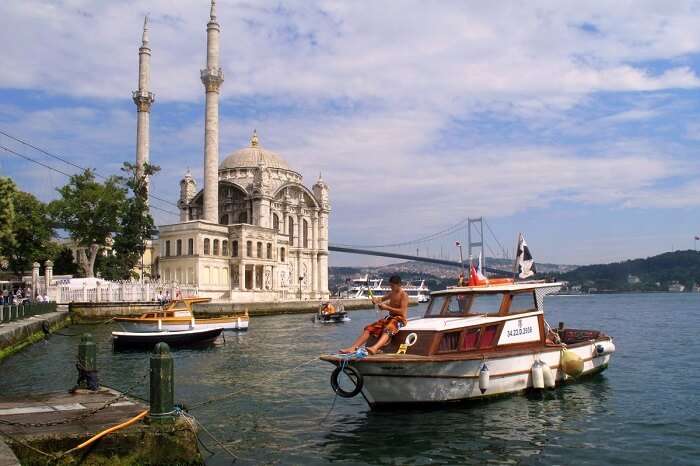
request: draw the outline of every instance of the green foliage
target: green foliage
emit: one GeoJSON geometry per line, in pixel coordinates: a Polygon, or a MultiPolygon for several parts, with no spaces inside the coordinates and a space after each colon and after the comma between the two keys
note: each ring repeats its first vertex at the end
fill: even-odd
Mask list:
{"type": "MultiPolygon", "coordinates": [[[[0,177],[0,263],[7,264],[7,257],[11,254],[15,247],[15,240],[13,232],[15,214],[14,203],[14,195],[17,191],[16,186],[11,179],[4,177],[0,177]]],[[[0,265],[0,268],[4,268],[8,265],[0,265]]]]}
{"type": "Polygon", "coordinates": [[[53,234],[47,206],[32,195],[18,190],[14,195],[14,201],[15,217],[13,227],[13,231],[15,242],[15,248],[8,256],[10,268],[19,276],[24,271],[31,270],[33,261],[42,264],[47,260],[53,258],[58,249],[57,245],[51,241],[53,234]]]}
{"type": "Polygon", "coordinates": [[[59,247],[53,259],[54,265],[54,275],[76,275],[78,272],[78,268],[77,263],[70,249],[66,247],[59,247]]]}
{"type": "Polygon", "coordinates": [[[591,288],[596,288],[600,291],[606,290],[619,291],[666,291],[670,283],[676,281],[686,286],[686,290],[692,288],[693,284],[700,283],[700,252],[685,250],[665,253],[643,259],[635,259],[617,263],[582,266],[570,272],[554,276],[554,278],[567,281],[574,285],[581,285],[584,289],[591,288]],[[639,278],[639,283],[629,283],[627,278],[631,275],[639,278]]]}
{"type": "Polygon", "coordinates": [[[49,209],[57,227],[62,228],[69,232],[72,238],[78,245],[88,248],[90,257],[78,258],[83,268],[83,274],[88,277],[94,276],[94,264],[100,249],[106,247],[114,234],[120,227],[120,219],[124,210],[126,195],[126,189],[122,186],[118,177],[110,177],[103,183],[97,182],[92,170],[87,170],[81,174],[71,176],[69,183],[58,189],[60,198],[50,203],[49,209]]]}
{"type": "Polygon", "coordinates": [[[113,249],[117,255],[107,258],[103,263],[105,268],[100,270],[102,277],[106,279],[121,279],[138,278],[133,270],[139,263],[145,251],[146,243],[156,232],[154,221],[149,212],[147,182],[148,178],[158,172],[161,168],[145,163],[141,174],[136,166],[125,162],[122,170],[127,176],[119,179],[123,186],[133,194],[125,200],[123,212],[120,221],[120,227],[114,238],[113,249]]]}

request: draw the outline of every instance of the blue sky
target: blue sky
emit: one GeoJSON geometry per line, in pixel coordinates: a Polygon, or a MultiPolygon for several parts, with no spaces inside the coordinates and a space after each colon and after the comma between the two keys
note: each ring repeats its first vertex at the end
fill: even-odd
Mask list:
{"type": "MultiPolygon", "coordinates": [[[[696,2],[491,2],[382,2],[249,2],[218,0],[222,45],[221,157],[247,144],[253,128],[258,130],[262,145],[282,155],[311,184],[321,170],[332,191],[331,242],[355,244],[393,243],[432,233],[469,216],[484,216],[505,247],[511,247],[518,230],[524,232],[538,261],[581,264],[614,261],[693,247],[693,236],[700,233],[700,166],[697,150],[700,134],[700,5],[696,2]]],[[[209,2],[38,0],[12,0],[0,3],[0,129],[105,174],[116,173],[122,161],[135,158],[135,107],[129,96],[137,83],[138,52],[143,16],[150,12],[152,60],[151,160],[163,169],[152,182],[155,194],[176,202],[180,177],[189,166],[201,183],[203,124],[203,88],[198,74],[205,61],[205,30],[209,2]]],[[[66,178],[0,151],[0,171],[43,200],[50,200],[66,178]]],[[[72,169],[1,136],[0,143],[66,171],[72,169]]],[[[378,259],[332,255],[332,265],[375,263],[378,259]]],[[[174,217],[156,210],[158,223],[172,223],[174,217]]],[[[454,255],[453,238],[445,238],[442,251],[454,255]]],[[[154,205],[173,211],[175,207],[154,201],[154,205]]]]}

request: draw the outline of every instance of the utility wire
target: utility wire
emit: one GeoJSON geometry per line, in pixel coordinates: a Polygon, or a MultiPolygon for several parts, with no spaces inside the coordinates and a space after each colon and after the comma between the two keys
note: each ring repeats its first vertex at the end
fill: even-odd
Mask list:
{"type": "Polygon", "coordinates": [[[496,236],[490,226],[486,220],[484,220],[484,223],[493,238],[499,246],[504,256],[505,259],[507,255],[507,254],[506,250],[496,236]]]}
{"type": "MultiPolygon", "coordinates": [[[[0,134],[1,134],[19,143],[29,147],[66,164],[84,171],[87,169],[70,161],[63,157],[56,155],[45,150],[19,138],[15,137],[0,129],[0,134]]],[[[149,192],[149,197],[171,205],[171,206],[178,207],[178,205],[172,202],[157,196],[149,192]]],[[[96,176],[103,179],[107,179],[108,178],[95,171],[96,176]]],[[[58,170],[54,170],[57,171],[65,175],[65,173],[58,170]]]]}
{"type": "MultiPolygon", "coordinates": [[[[0,143],[0,148],[12,154],[31,162],[61,174],[70,178],[72,175],[58,169],[42,162],[37,160],[15,151],[1,144],[0,143]]],[[[152,205],[149,207],[175,216],[179,216],[179,213],[174,212],[152,205]]]]}

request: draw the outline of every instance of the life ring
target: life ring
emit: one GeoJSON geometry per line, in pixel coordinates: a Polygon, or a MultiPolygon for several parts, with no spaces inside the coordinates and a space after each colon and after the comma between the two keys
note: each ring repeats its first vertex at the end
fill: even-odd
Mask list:
{"type": "Polygon", "coordinates": [[[409,347],[413,346],[417,341],[418,340],[418,336],[415,332],[411,332],[413,333],[408,334],[406,338],[404,343],[409,347]]]}
{"type": "Polygon", "coordinates": [[[351,398],[360,393],[363,387],[363,377],[354,367],[350,366],[340,367],[342,366],[337,366],[332,372],[330,381],[333,391],[338,395],[345,398],[351,398]],[[342,370],[352,381],[354,376],[355,388],[351,391],[346,391],[341,388],[338,382],[338,377],[340,374],[342,370]]]}

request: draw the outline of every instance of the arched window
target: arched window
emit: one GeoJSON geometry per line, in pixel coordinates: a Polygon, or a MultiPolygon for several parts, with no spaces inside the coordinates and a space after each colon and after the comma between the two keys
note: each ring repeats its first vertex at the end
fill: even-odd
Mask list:
{"type": "Polygon", "coordinates": [[[223,240],[222,243],[222,255],[224,256],[228,256],[228,242],[227,240],[223,240]]]}
{"type": "Polygon", "coordinates": [[[213,242],[213,255],[219,255],[219,240],[217,239],[216,238],[213,242]]]}
{"type": "Polygon", "coordinates": [[[288,232],[290,244],[290,246],[294,246],[294,222],[293,218],[289,217],[288,224],[288,232]]]}
{"type": "Polygon", "coordinates": [[[279,216],[275,213],[273,213],[273,229],[277,232],[279,232],[279,216]]]}
{"type": "Polygon", "coordinates": [[[267,243],[267,259],[272,259],[272,245],[271,243],[267,243]]]}
{"type": "Polygon", "coordinates": [[[231,244],[232,253],[232,257],[238,257],[239,252],[238,249],[238,242],[237,240],[233,240],[231,244]]]}
{"type": "Polygon", "coordinates": [[[203,251],[204,255],[209,255],[210,253],[210,240],[207,238],[205,238],[204,241],[203,251]]]}
{"type": "Polygon", "coordinates": [[[246,254],[248,257],[252,257],[252,241],[247,241],[246,244],[246,254]]]}
{"type": "Polygon", "coordinates": [[[229,216],[230,215],[226,214],[222,216],[220,220],[220,224],[224,225],[228,225],[229,223],[229,216]]]}
{"type": "Polygon", "coordinates": [[[285,262],[285,248],[283,247],[281,248],[280,249],[280,262],[285,262]]]}
{"type": "Polygon", "coordinates": [[[176,241],[176,255],[178,256],[182,255],[182,241],[183,240],[179,239],[177,240],[176,241]]]}
{"type": "Polygon", "coordinates": [[[262,258],[263,257],[262,250],[263,243],[261,242],[257,242],[257,256],[258,258],[262,258]]]}
{"type": "Polygon", "coordinates": [[[167,240],[165,242],[165,256],[170,256],[170,242],[171,241],[167,240]]]}
{"type": "Polygon", "coordinates": [[[302,231],[303,245],[304,249],[309,247],[308,234],[308,223],[306,219],[305,218],[302,222],[302,231]]]}
{"type": "Polygon", "coordinates": [[[189,238],[188,241],[188,255],[194,255],[194,242],[192,238],[189,238]]]}
{"type": "Polygon", "coordinates": [[[245,224],[243,223],[248,223],[247,212],[241,212],[238,216],[238,223],[245,224]]]}

